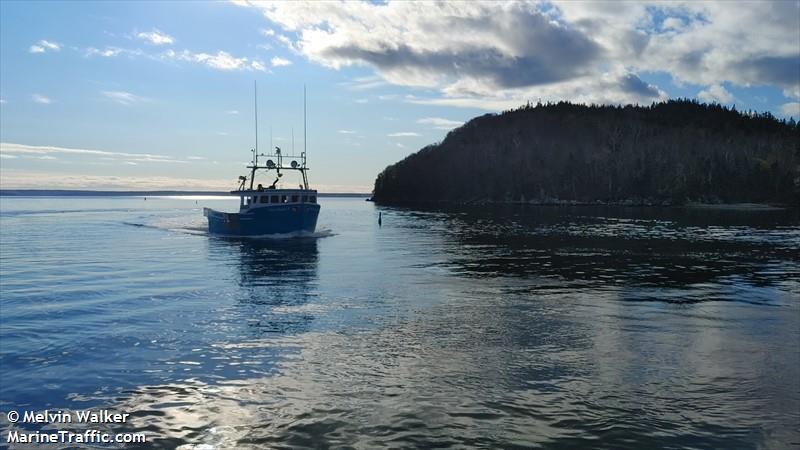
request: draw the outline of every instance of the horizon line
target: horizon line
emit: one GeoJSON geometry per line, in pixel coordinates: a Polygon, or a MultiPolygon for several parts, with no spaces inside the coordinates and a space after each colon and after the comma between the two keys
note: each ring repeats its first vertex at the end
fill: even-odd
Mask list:
{"type": "MultiPolygon", "coordinates": [[[[202,190],[181,190],[167,189],[145,190],[108,190],[86,189],[32,189],[0,188],[0,196],[15,196],[7,193],[23,193],[44,194],[48,193],[75,194],[139,194],[176,193],[185,194],[201,194],[205,195],[212,194],[231,196],[236,191],[202,190]]],[[[322,192],[318,191],[318,195],[338,195],[361,196],[371,196],[371,193],[361,192],[322,192]]]]}

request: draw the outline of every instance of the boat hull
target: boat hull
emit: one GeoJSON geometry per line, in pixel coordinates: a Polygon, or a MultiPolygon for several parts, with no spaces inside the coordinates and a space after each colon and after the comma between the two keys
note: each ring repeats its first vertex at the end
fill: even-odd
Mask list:
{"type": "Polygon", "coordinates": [[[298,233],[314,233],[320,209],[320,204],[302,203],[300,204],[280,205],[256,208],[245,212],[235,213],[220,212],[209,208],[204,208],[204,215],[208,218],[209,234],[232,236],[257,236],[298,233]]]}

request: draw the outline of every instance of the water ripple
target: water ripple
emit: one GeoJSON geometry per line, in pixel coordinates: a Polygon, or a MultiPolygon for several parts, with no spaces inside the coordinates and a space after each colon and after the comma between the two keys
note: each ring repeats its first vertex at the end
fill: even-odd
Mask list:
{"type": "Polygon", "coordinates": [[[132,414],[132,421],[115,431],[146,431],[151,441],[140,448],[223,449],[323,447],[642,448],[786,448],[800,442],[800,353],[800,220],[796,211],[723,212],[670,209],[582,208],[512,208],[420,211],[379,207],[358,200],[324,199],[320,223],[324,239],[217,239],[206,236],[200,205],[224,209],[229,200],[181,198],[11,199],[4,199],[0,219],[0,407],[76,409],[104,407],[132,414]]]}

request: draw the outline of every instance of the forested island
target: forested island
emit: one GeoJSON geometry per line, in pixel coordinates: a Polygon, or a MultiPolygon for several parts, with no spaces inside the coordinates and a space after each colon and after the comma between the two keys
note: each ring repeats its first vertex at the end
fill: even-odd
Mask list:
{"type": "Polygon", "coordinates": [[[689,202],[712,203],[764,203],[800,206],[800,125],[793,120],[779,120],[769,113],[742,112],[716,104],[703,104],[693,100],[671,100],[646,106],[605,106],[574,104],[568,102],[528,105],[502,113],[481,116],[450,132],[442,142],[425,147],[381,172],[375,182],[374,201],[385,204],[517,202],[539,204],[679,205],[689,202]]]}

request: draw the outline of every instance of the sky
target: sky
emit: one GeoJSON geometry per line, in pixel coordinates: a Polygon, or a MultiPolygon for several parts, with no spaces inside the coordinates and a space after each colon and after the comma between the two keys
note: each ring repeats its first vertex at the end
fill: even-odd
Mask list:
{"type": "Polygon", "coordinates": [[[672,98],[692,98],[785,117],[800,118],[800,2],[632,2],[399,2],[41,2],[1,1],[0,6],[0,188],[135,190],[233,190],[250,160],[255,137],[253,84],[258,84],[258,152],[277,146],[298,153],[303,147],[303,88],[307,87],[307,150],[311,186],[323,192],[370,192],[376,175],[384,168],[427,145],[442,141],[449,131],[476,116],[499,112],[530,102],[562,101],[610,104],[647,104],[672,98]]]}

